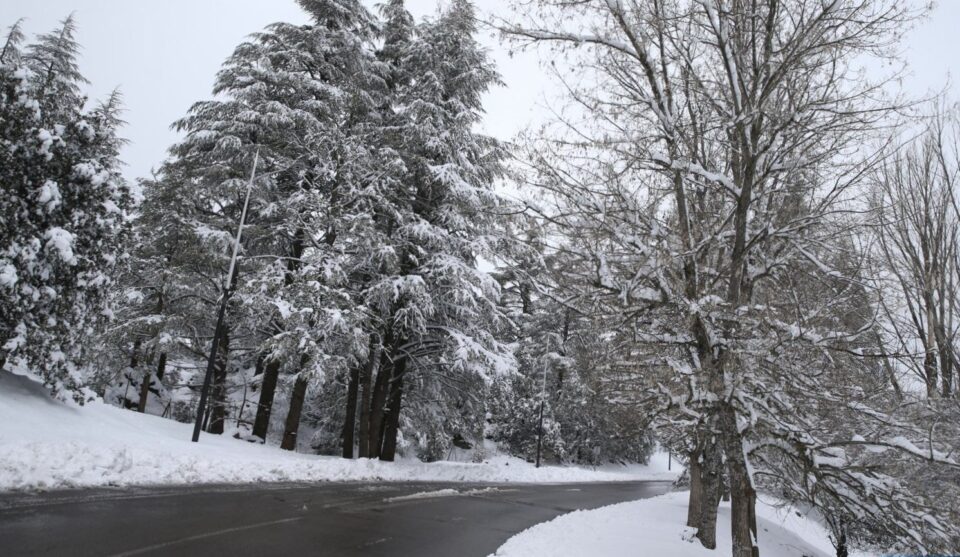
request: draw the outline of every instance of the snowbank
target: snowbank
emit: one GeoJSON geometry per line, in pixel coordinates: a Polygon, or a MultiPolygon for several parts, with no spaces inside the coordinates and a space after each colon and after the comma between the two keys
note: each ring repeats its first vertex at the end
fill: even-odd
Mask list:
{"type": "Polygon", "coordinates": [[[522,460],[498,454],[482,464],[445,462],[427,464],[416,461],[385,463],[374,460],[352,460],[287,452],[272,446],[256,445],[223,436],[203,434],[198,444],[191,443],[192,426],[95,402],[76,408],[51,399],[41,387],[27,378],[0,372],[0,490],[12,490],[160,484],[378,480],[387,481],[542,482],[627,481],[642,479],[673,479],[678,467],[667,473],[665,463],[657,460],[649,467],[621,467],[596,470],[576,467],[536,467],[522,460]]]}
{"type": "MultiPolygon", "coordinates": [[[[731,555],[729,502],[721,504],[717,528],[717,551],[706,550],[692,535],[693,530],[685,527],[688,492],[674,492],[655,498],[609,506],[589,511],[576,511],[531,528],[511,538],[494,555],[498,557],[528,557],[546,555],[553,557],[617,557],[640,554],[679,557],[722,557],[731,555]]],[[[825,530],[816,522],[786,510],[774,507],[760,500],[757,505],[758,523],[758,538],[761,554],[767,557],[829,557],[835,554],[825,530]]]]}

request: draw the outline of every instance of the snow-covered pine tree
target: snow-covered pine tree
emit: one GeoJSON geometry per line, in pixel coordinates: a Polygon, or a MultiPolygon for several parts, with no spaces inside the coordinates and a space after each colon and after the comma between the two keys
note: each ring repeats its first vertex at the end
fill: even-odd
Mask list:
{"type": "MultiPolygon", "coordinates": [[[[309,376],[335,373],[366,350],[366,342],[357,340],[349,294],[343,288],[348,275],[344,239],[351,237],[351,228],[363,225],[371,143],[365,139],[379,81],[372,67],[373,20],[369,13],[356,1],[321,0],[300,2],[315,20],[311,25],[274,24],[238,47],[218,75],[214,90],[221,98],[196,104],[177,127],[188,134],[173,150],[172,166],[194,183],[197,212],[193,233],[218,240],[210,247],[215,274],[223,275],[228,252],[221,241],[233,233],[254,152],[259,150],[260,160],[248,218],[236,300],[243,313],[231,317],[234,338],[241,334],[246,344],[260,347],[251,359],[263,361],[260,396],[252,433],[262,439],[268,432],[275,390],[282,370],[298,376],[291,401],[304,401],[309,376]]],[[[296,435],[298,408],[291,408],[284,445],[289,447],[296,435]]],[[[221,282],[200,279],[201,287],[221,282]]],[[[206,299],[215,300],[220,295],[212,291],[206,299]]]]}
{"type": "MultiPolygon", "coordinates": [[[[487,379],[514,366],[508,350],[496,339],[498,285],[489,275],[477,269],[478,258],[491,253],[494,211],[499,203],[492,184],[501,171],[503,148],[498,142],[473,130],[481,115],[481,95],[499,81],[495,70],[477,40],[473,5],[466,0],[457,0],[435,21],[418,24],[415,37],[409,38],[409,18],[402,13],[402,2],[392,2],[384,58],[391,65],[393,129],[387,138],[396,154],[395,190],[389,193],[394,213],[382,215],[379,224],[394,256],[368,291],[368,304],[384,317],[383,356],[372,391],[368,454],[387,460],[394,459],[405,393],[419,389],[438,389],[445,383],[467,385],[466,381],[487,379]]],[[[460,407],[477,424],[483,424],[480,400],[454,392],[437,393],[425,398],[460,407]]],[[[407,411],[415,418],[434,420],[435,439],[452,438],[457,432],[444,430],[444,414],[434,406],[419,412],[415,404],[407,411]]],[[[432,429],[421,422],[422,431],[432,429]]]]}
{"type": "Polygon", "coordinates": [[[86,82],[77,68],[76,22],[69,16],[60,27],[23,49],[23,36],[18,23],[9,32],[0,56],[0,282],[0,316],[0,366],[16,366],[38,374],[55,394],[85,400],[83,366],[84,341],[110,312],[105,303],[107,290],[113,282],[113,268],[125,255],[129,214],[139,194],[120,177],[118,155],[119,98],[117,94],[90,110],[80,90],[86,82]]]}
{"type": "MultiPolygon", "coordinates": [[[[514,334],[509,337],[518,363],[518,373],[496,381],[491,398],[491,437],[517,456],[534,461],[541,434],[544,459],[594,465],[611,462],[646,462],[655,447],[647,426],[648,414],[636,411],[636,394],[643,390],[633,374],[623,372],[624,362],[630,362],[632,344],[621,342],[613,332],[623,321],[618,317],[583,313],[552,296],[574,290],[574,285],[557,285],[556,280],[569,280],[578,262],[558,251],[542,257],[531,257],[531,248],[543,247],[536,219],[525,219],[522,223],[527,230],[525,247],[514,251],[524,255],[496,273],[503,290],[503,301],[514,324],[514,334]]],[[[593,269],[583,269],[584,276],[593,269]]]]}
{"type": "MultiPolygon", "coordinates": [[[[175,175],[175,167],[166,166],[161,179],[141,180],[143,195],[131,232],[129,258],[118,268],[117,281],[112,293],[115,310],[114,324],[105,330],[98,342],[102,349],[99,373],[95,384],[108,402],[145,412],[167,414],[175,401],[169,397],[161,382],[165,376],[171,384],[180,384],[180,372],[175,368],[167,370],[167,361],[189,352],[179,342],[195,335],[194,323],[189,317],[206,313],[206,304],[198,299],[202,291],[196,288],[196,262],[208,257],[207,246],[192,231],[194,212],[190,210],[189,183],[175,175]],[[151,398],[156,404],[147,406],[151,398]]],[[[180,414],[181,420],[190,417],[180,414]]]]}

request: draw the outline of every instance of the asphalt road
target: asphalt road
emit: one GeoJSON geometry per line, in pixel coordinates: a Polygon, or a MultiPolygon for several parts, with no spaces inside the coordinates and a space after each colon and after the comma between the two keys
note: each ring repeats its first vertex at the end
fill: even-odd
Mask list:
{"type": "Polygon", "coordinates": [[[338,556],[485,557],[493,552],[513,534],[567,512],[659,495],[669,490],[669,482],[636,482],[544,485],[518,484],[369,483],[267,484],[256,486],[207,486],[164,488],[107,489],[30,494],[0,494],[0,557],[35,555],[94,556],[175,555],[179,557],[227,555],[338,556]]]}

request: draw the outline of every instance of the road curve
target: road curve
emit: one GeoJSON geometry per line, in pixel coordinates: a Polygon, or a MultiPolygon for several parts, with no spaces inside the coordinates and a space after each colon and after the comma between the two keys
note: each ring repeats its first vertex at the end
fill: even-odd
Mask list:
{"type": "Polygon", "coordinates": [[[368,483],[291,484],[107,489],[26,494],[0,494],[0,555],[6,557],[44,555],[95,556],[175,555],[179,557],[223,555],[240,556],[298,555],[346,557],[355,556],[429,556],[484,557],[493,552],[513,534],[567,512],[660,495],[669,490],[670,482],[638,482],[534,485],[520,484],[368,483]]]}

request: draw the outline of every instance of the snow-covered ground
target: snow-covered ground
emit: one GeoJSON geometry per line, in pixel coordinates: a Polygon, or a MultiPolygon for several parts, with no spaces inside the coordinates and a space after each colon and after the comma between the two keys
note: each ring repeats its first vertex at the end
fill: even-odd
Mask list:
{"type": "MultiPolygon", "coordinates": [[[[589,511],[576,511],[531,528],[511,538],[494,555],[498,557],[527,557],[548,555],[552,557],[621,557],[625,555],[652,555],[678,557],[721,557],[731,555],[730,520],[730,503],[721,503],[717,527],[717,551],[706,550],[694,537],[692,529],[685,527],[688,492],[672,492],[655,498],[609,506],[589,511]]],[[[761,499],[757,504],[758,524],[758,538],[761,554],[767,557],[829,557],[835,554],[827,533],[820,524],[791,510],[770,505],[761,499]]]]}
{"type": "Polygon", "coordinates": [[[654,459],[650,466],[610,467],[600,469],[548,466],[537,469],[524,460],[495,454],[482,463],[446,462],[426,464],[411,459],[388,464],[373,460],[349,460],[281,451],[277,447],[251,444],[230,437],[203,434],[198,444],[190,443],[193,426],[96,402],[78,408],[51,399],[39,385],[24,377],[0,372],[0,490],[12,490],[160,484],[375,480],[394,481],[553,482],[622,481],[642,479],[674,479],[679,467],[668,472],[664,455],[654,459]]]}

